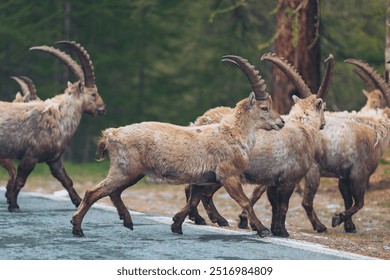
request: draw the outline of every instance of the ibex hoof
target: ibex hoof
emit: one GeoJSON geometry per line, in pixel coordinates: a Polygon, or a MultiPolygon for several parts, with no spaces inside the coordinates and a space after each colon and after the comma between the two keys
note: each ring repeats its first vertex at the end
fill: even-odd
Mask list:
{"type": "Polygon", "coordinates": [[[278,229],[278,230],[273,231],[273,234],[274,236],[286,238],[290,236],[288,232],[287,231],[287,230],[278,229]]]}
{"type": "Polygon", "coordinates": [[[20,212],[20,209],[18,205],[12,205],[11,207],[11,204],[8,208],[9,213],[10,212],[15,212],[13,213],[17,212],[20,212]]]}
{"type": "Polygon", "coordinates": [[[327,232],[327,230],[326,226],[318,226],[315,228],[316,232],[321,233],[327,232]]]}
{"type": "Polygon", "coordinates": [[[123,223],[124,227],[129,228],[131,230],[133,230],[133,223],[127,223],[125,222],[123,223]]]}
{"type": "Polygon", "coordinates": [[[333,216],[332,219],[332,227],[335,227],[339,225],[343,222],[342,216],[341,216],[338,214],[337,214],[333,216]]]}
{"type": "Polygon", "coordinates": [[[246,216],[239,215],[239,220],[238,227],[241,229],[247,229],[249,228],[248,224],[248,220],[246,216]]]}
{"type": "Polygon", "coordinates": [[[79,237],[84,237],[84,233],[83,233],[82,229],[77,229],[73,228],[72,232],[74,236],[79,237]]]}
{"type": "Polygon", "coordinates": [[[182,228],[173,224],[171,226],[171,231],[174,233],[179,234],[183,234],[182,229],[182,228]]]}
{"type": "Polygon", "coordinates": [[[263,229],[265,230],[261,230],[257,231],[258,235],[261,237],[266,237],[271,235],[271,232],[267,229],[263,229]]]}
{"type": "Polygon", "coordinates": [[[223,219],[218,219],[217,222],[218,225],[222,227],[228,227],[229,225],[228,221],[226,219],[222,218],[223,219]]]}
{"type": "Polygon", "coordinates": [[[202,218],[196,218],[192,221],[194,221],[196,225],[207,225],[206,221],[202,218]]]}
{"type": "Polygon", "coordinates": [[[81,203],[81,200],[72,200],[72,202],[75,206],[77,209],[81,203]]]}

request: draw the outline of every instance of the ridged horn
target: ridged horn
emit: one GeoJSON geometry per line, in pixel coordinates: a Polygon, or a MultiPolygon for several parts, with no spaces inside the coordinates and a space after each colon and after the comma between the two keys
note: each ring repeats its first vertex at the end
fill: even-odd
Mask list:
{"type": "Polygon", "coordinates": [[[253,91],[257,100],[265,100],[269,97],[269,93],[266,90],[266,86],[264,81],[259,74],[259,73],[255,68],[255,66],[251,65],[247,60],[239,56],[231,55],[226,55],[225,57],[224,55],[222,61],[225,61],[230,62],[238,66],[248,79],[251,85],[253,91]]]}
{"type": "Polygon", "coordinates": [[[386,82],[371,66],[364,62],[360,60],[354,59],[346,59],[344,62],[352,64],[356,66],[365,72],[372,80],[377,87],[382,93],[385,98],[388,107],[389,105],[390,107],[390,89],[386,82]]]}
{"type": "Polygon", "coordinates": [[[29,88],[27,84],[24,80],[19,77],[13,76],[9,77],[13,79],[19,84],[19,85],[22,91],[22,95],[25,96],[30,93],[29,88]]]}
{"type": "Polygon", "coordinates": [[[25,76],[20,76],[21,79],[27,84],[30,94],[30,99],[33,100],[38,99],[36,92],[36,88],[32,80],[29,78],[25,76]]]}
{"type": "Polygon", "coordinates": [[[366,85],[368,90],[371,91],[375,90],[376,89],[376,85],[375,84],[365,73],[365,72],[360,69],[353,69],[353,72],[359,76],[363,81],[366,85]]]}
{"type": "Polygon", "coordinates": [[[288,61],[283,58],[278,57],[275,53],[267,53],[262,56],[260,60],[263,61],[263,60],[267,60],[273,63],[281,69],[294,85],[303,98],[309,97],[312,94],[309,88],[302,78],[293,65],[291,65],[288,61]]]}
{"type": "Polygon", "coordinates": [[[92,62],[88,53],[80,44],[74,41],[59,41],[55,43],[58,44],[62,44],[67,46],[71,48],[76,53],[80,60],[85,79],[85,86],[88,87],[94,87],[95,85],[95,76],[93,67],[92,62]]]}
{"type": "Polygon", "coordinates": [[[327,64],[323,80],[322,81],[319,89],[317,93],[317,97],[320,98],[321,98],[325,101],[327,97],[331,83],[333,77],[335,60],[334,61],[334,57],[331,53],[326,60],[323,62],[327,63],[327,64]]]}
{"type": "Polygon", "coordinates": [[[49,53],[50,54],[59,59],[62,63],[66,65],[76,77],[79,80],[84,83],[85,81],[83,71],[79,64],[75,61],[67,54],[53,47],[52,47],[44,45],[42,46],[31,47],[29,50],[37,50],[49,53]]]}

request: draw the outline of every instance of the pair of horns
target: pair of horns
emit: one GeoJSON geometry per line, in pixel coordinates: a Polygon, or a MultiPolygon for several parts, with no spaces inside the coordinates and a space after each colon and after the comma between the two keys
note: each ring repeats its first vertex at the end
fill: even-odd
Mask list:
{"type": "Polygon", "coordinates": [[[80,44],[74,41],[59,41],[55,44],[60,44],[68,46],[70,49],[74,51],[80,60],[81,66],[67,54],[53,47],[47,46],[46,45],[40,46],[32,47],[28,50],[37,50],[49,53],[50,54],[57,58],[68,67],[75,76],[79,80],[87,87],[95,87],[95,77],[92,62],[88,53],[80,44]]]}
{"type": "MultiPolygon", "coordinates": [[[[268,98],[269,94],[266,90],[266,86],[264,80],[259,76],[259,72],[254,68],[256,67],[252,65],[246,60],[241,57],[232,55],[228,55],[223,57],[222,61],[226,61],[231,62],[238,66],[245,74],[250,82],[253,91],[257,100],[264,100],[268,98]]],[[[277,56],[273,52],[262,55],[261,60],[266,60],[270,61],[280,68],[293,83],[300,93],[302,97],[306,98],[312,94],[309,88],[297,71],[288,61],[277,56]]],[[[327,65],[326,71],[317,95],[318,98],[326,99],[330,86],[333,75],[334,67],[334,57],[330,54],[328,58],[325,61],[327,65]]]]}
{"type": "Polygon", "coordinates": [[[11,76],[11,78],[15,80],[19,85],[21,88],[23,95],[25,96],[29,94],[30,94],[30,99],[32,100],[37,99],[36,90],[36,88],[32,80],[25,76],[11,76]]]}
{"type": "MultiPolygon", "coordinates": [[[[313,94],[303,79],[294,66],[285,59],[279,57],[273,53],[267,53],[262,56],[260,60],[267,60],[273,63],[281,69],[294,85],[300,94],[303,98],[307,98],[313,94]]],[[[335,60],[334,61],[334,57],[331,53],[324,62],[327,64],[324,76],[319,89],[316,95],[319,98],[326,100],[327,96],[333,76],[335,60]]]]}
{"type": "Polygon", "coordinates": [[[358,72],[356,71],[355,71],[363,80],[371,90],[377,88],[381,91],[385,99],[388,106],[390,106],[390,88],[382,76],[377,73],[370,65],[360,60],[354,59],[346,59],[345,62],[348,63],[352,64],[358,67],[358,68],[362,70],[358,72]],[[371,78],[369,79],[365,78],[367,77],[371,78]]]}

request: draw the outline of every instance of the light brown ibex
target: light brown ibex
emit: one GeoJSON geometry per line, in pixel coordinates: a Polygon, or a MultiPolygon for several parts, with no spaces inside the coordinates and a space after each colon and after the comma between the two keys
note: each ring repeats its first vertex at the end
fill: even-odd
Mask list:
{"type": "MultiPolygon", "coordinates": [[[[319,132],[324,125],[324,110],[325,106],[321,98],[325,99],[333,76],[334,59],[331,55],[327,60],[327,70],[317,95],[312,94],[308,87],[292,65],[273,54],[266,54],[260,59],[270,61],[278,66],[290,79],[304,98],[300,100],[294,96],[295,103],[288,115],[284,117],[286,123],[284,128],[279,132],[267,131],[258,131],[256,135],[256,144],[250,156],[249,166],[243,173],[242,180],[247,183],[254,184],[262,184],[261,188],[255,188],[256,191],[267,189],[268,197],[272,206],[272,219],[271,230],[274,235],[284,237],[289,235],[285,227],[285,221],[290,197],[295,186],[306,174],[315,160],[315,148],[319,132]]],[[[211,220],[216,221],[220,224],[226,224],[226,220],[218,213],[212,201],[212,195],[218,188],[211,190],[207,193],[198,189],[196,185],[192,185],[190,198],[188,203],[192,203],[191,214],[197,223],[202,220],[195,208],[200,198],[211,220]]],[[[246,217],[247,213],[244,210],[242,215],[246,217]]],[[[216,117],[210,119],[216,120],[216,117]]]]}
{"type": "Polygon", "coordinates": [[[81,199],[73,187],[73,183],[65,171],[61,157],[71,138],[75,132],[80,122],[83,112],[94,116],[105,114],[105,105],[97,90],[92,63],[88,54],[82,46],[76,42],[62,41],[58,43],[68,45],[80,57],[81,67],[68,55],[55,48],[46,46],[33,47],[29,50],[39,50],[52,54],[72,70],[79,81],[72,84],[68,82],[68,87],[65,92],[45,101],[38,101],[26,103],[1,103],[0,116],[0,158],[13,159],[18,159],[19,163],[14,186],[7,193],[8,208],[11,212],[19,209],[17,198],[27,179],[37,163],[46,162],[53,176],[60,181],[63,186],[68,192],[73,203],[78,206],[81,199]]]}
{"type": "MultiPolygon", "coordinates": [[[[334,215],[332,219],[332,226],[335,227],[343,223],[345,232],[356,232],[356,227],[352,220],[352,216],[364,206],[364,194],[368,187],[369,178],[376,169],[379,161],[390,141],[390,130],[389,109],[386,104],[390,104],[390,94],[389,87],[381,76],[367,64],[357,60],[351,59],[345,61],[360,67],[359,75],[369,87],[370,92],[367,103],[360,112],[325,112],[326,127],[320,133],[320,140],[316,148],[317,155],[316,160],[305,177],[304,195],[302,203],[314,230],[318,232],[323,232],[327,230],[326,226],[320,221],[313,207],[314,198],[320,184],[320,177],[333,177],[339,179],[339,189],[345,203],[345,211],[334,215]],[[366,80],[368,75],[370,81],[366,80]]],[[[253,204],[260,198],[264,188],[257,188],[251,198],[253,204]]],[[[244,228],[246,221],[245,217],[240,216],[240,225],[244,228]]]]}
{"type": "MultiPolygon", "coordinates": [[[[125,227],[132,229],[133,225],[131,217],[121,198],[121,193],[127,188],[133,185],[145,176],[161,179],[172,184],[196,183],[200,186],[206,187],[222,183],[229,194],[247,212],[253,228],[259,235],[263,235],[263,231],[267,230],[257,218],[241,186],[240,175],[248,167],[249,155],[253,148],[255,141],[255,134],[257,129],[278,130],[283,127],[284,122],[272,106],[272,100],[266,91],[264,82],[255,70],[253,66],[241,57],[229,55],[222,60],[234,63],[245,73],[251,84],[253,91],[248,98],[238,102],[231,116],[221,123],[203,126],[183,127],[166,123],[152,122],[145,122],[117,128],[111,128],[104,130],[98,145],[98,154],[103,156],[108,154],[110,158],[110,169],[107,177],[94,188],[86,191],[84,198],[72,218],[73,234],[77,236],[84,236],[81,226],[84,217],[90,207],[98,200],[106,196],[110,197],[125,227]]],[[[182,233],[180,228],[175,228],[173,224],[171,228],[174,233],[182,233]]]]}

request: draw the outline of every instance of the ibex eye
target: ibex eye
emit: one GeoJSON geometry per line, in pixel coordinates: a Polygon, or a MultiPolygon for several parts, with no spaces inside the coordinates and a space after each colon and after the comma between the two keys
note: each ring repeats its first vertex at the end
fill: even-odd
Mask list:
{"type": "Polygon", "coordinates": [[[96,93],[92,93],[92,96],[95,97],[96,97],[96,93]]]}
{"type": "Polygon", "coordinates": [[[263,107],[260,109],[264,112],[268,112],[268,107],[263,107]]]}

